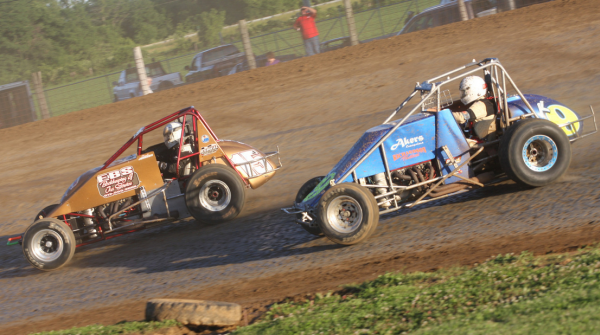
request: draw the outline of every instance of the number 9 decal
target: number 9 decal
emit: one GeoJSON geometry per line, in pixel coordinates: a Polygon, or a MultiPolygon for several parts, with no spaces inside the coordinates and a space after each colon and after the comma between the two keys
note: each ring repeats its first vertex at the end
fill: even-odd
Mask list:
{"type": "MultiPolygon", "coordinates": [[[[579,120],[578,116],[574,112],[568,108],[564,106],[560,105],[549,105],[545,111],[547,116],[548,120],[558,125],[579,120]]],[[[569,137],[573,135],[580,130],[580,122],[577,122],[562,128],[569,137]]]]}

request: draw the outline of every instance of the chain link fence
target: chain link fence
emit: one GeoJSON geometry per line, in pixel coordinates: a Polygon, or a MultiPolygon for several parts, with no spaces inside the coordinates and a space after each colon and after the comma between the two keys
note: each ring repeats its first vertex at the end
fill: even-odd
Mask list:
{"type": "MultiPolygon", "coordinates": [[[[401,2],[379,7],[377,1],[373,4],[377,7],[364,10],[355,10],[354,15],[356,29],[360,43],[365,43],[373,40],[460,21],[456,0],[439,0],[406,0],[401,2]]],[[[43,90],[47,103],[50,117],[115,102],[114,85],[119,79],[121,72],[115,72],[55,87],[48,87],[43,90]]],[[[286,60],[304,56],[305,52],[301,34],[291,27],[268,33],[249,35],[254,55],[262,56],[268,52],[273,52],[279,57],[286,60]]],[[[13,84],[0,86],[0,128],[5,128],[42,118],[38,99],[32,99],[32,93],[28,85],[26,90],[21,89],[19,94],[26,94],[27,98],[20,99],[32,101],[30,111],[24,110],[25,103],[19,105],[22,110],[18,112],[14,101],[15,91],[10,91],[13,84]]],[[[338,5],[337,16],[317,20],[322,53],[350,45],[348,24],[342,8],[338,5]]],[[[464,0],[471,9],[471,17],[493,14],[513,8],[518,8],[551,0],[464,0]]],[[[158,60],[167,73],[179,72],[183,79],[188,71],[184,67],[191,64],[195,55],[203,51],[195,51],[174,57],[158,60]]],[[[227,41],[243,51],[241,39],[227,41]]],[[[252,24],[248,24],[252,32],[252,24]]]]}

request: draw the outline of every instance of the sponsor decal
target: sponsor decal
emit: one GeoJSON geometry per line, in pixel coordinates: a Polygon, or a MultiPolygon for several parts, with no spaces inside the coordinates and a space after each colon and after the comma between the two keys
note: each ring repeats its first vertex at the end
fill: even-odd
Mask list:
{"type": "Polygon", "coordinates": [[[427,152],[425,147],[422,147],[414,149],[408,151],[393,155],[393,160],[395,161],[399,159],[401,159],[404,161],[417,157],[422,153],[426,153],[427,152]]]}
{"type": "Polygon", "coordinates": [[[208,155],[216,152],[218,149],[219,148],[217,144],[212,144],[205,147],[202,147],[200,151],[201,155],[208,155]]]}
{"type": "Polygon", "coordinates": [[[138,160],[144,160],[144,159],[152,157],[153,155],[152,153],[148,153],[148,154],[141,155],[138,160]]]}
{"type": "Polygon", "coordinates": [[[408,148],[423,144],[424,139],[425,138],[421,135],[418,136],[409,138],[404,137],[404,138],[397,139],[396,144],[395,144],[391,146],[391,150],[395,150],[400,146],[402,146],[402,148],[408,148]]]}
{"type": "Polygon", "coordinates": [[[208,136],[209,135],[202,135],[201,137],[201,141],[204,143],[208,143],[210,139],[208,136]]]}
{"type": "Polygon", "coordinates": [[[137,188],[140,184],[139,177],[132,166],[127,166],[120,169],[101,174],[97,176],[97,184],[100,195],[106,198],[114,196],[137,188]]]}

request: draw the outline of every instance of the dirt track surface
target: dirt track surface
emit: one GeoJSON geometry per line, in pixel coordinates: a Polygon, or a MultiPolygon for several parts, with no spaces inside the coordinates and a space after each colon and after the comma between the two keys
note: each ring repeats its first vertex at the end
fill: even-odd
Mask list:
{"type": "Polygon", "coordinates": [[[594,0],[558,1],[357,46],[138,98],[0,131],[0,161],[1,241],[24,230],[42,207],[56,202],[78,174],[102,163],[141,126],[191,104],[198,108],[220,138],[238,140],[268,151],[280,145],[284,169],[262,188],[248,192],[248,201],[243,215],[232,222],[210,228],[190,220],[81,248],[67,267],[51,273],[38,272],[26,263],[19,247],[0,247],[0,332],[22,333],[90,324],[142,319],[145,300],[157,297],[181,297],[238,302],[251,309],[290,296],[333,289],[342,284],[361,281],[390,270],[426,270],[481,261],[494,254],[532,250],[537,253],[566,250],[600,241],[600,135],[575,144],[572,165],[566,176],[552,186],[524,191],[511,181],[415,209],[382,216],[378,230],[366,243],[345,248],[307,234],[277,209],[291,204],[300,185],[312,177],[325,174],[366,129],[381,123],[416,83],[477,59],[497,56],[524,92],[549,96],[586,115],[590,104],[600,105],[600,8],[594,0]]]}

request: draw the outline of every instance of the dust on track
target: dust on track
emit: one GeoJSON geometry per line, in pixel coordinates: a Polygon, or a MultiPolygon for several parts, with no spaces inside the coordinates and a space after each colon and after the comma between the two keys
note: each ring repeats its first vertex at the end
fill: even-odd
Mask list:
{"type": "Polygon", "coordinates": [[[415,81],[421,81],[475,59],[498,57],[523,91],[553,97],[585,115],[588,104],[597,104],[600,85],[600,44],[596,41],[600,28],[600,10],[593,0],[558,1],[335,51],[266,68],[233,75],[0,131],[0,169],[4,178],[0,182],[3,223],[0,232],[1,237],[22,232],[40,208],[57,200],[77,175],[103,162],[140,127],[176,110],[195,104],[220,138],[236,139],[266,150],[280,144],[284,168],[269,184],[250,192],[244,215],[235,221],[214,227],[203,227],[190,220],[171,226],[150,230],[81,249],[70,265],[54,273],[40,273],[26,264],[18,247],[0,249],[0,319],[5,331],[16,333],[63,328],[79,325],[141,319],[145,299],[153,297],[186,297],[240,302],[251,311],[287,296],[334,289],[340,284],[357,282],[391,270],[426,270],[458,264],[472,264],[500,252],[531,250],[539,253],[564,250],[599,241],[598,220],[600,216],[600,135],[574,145],[574,160],[567,175],[557,183],[541,189],[521,190],[512,181],[419,208],[383,216],[375,236],[359,246],[341,247],[308,235],[277,209],[291,204],[299,186],[311,177],[325,174],[365,130],[382,122],[393,107],[410,92],[415,81]]]}

